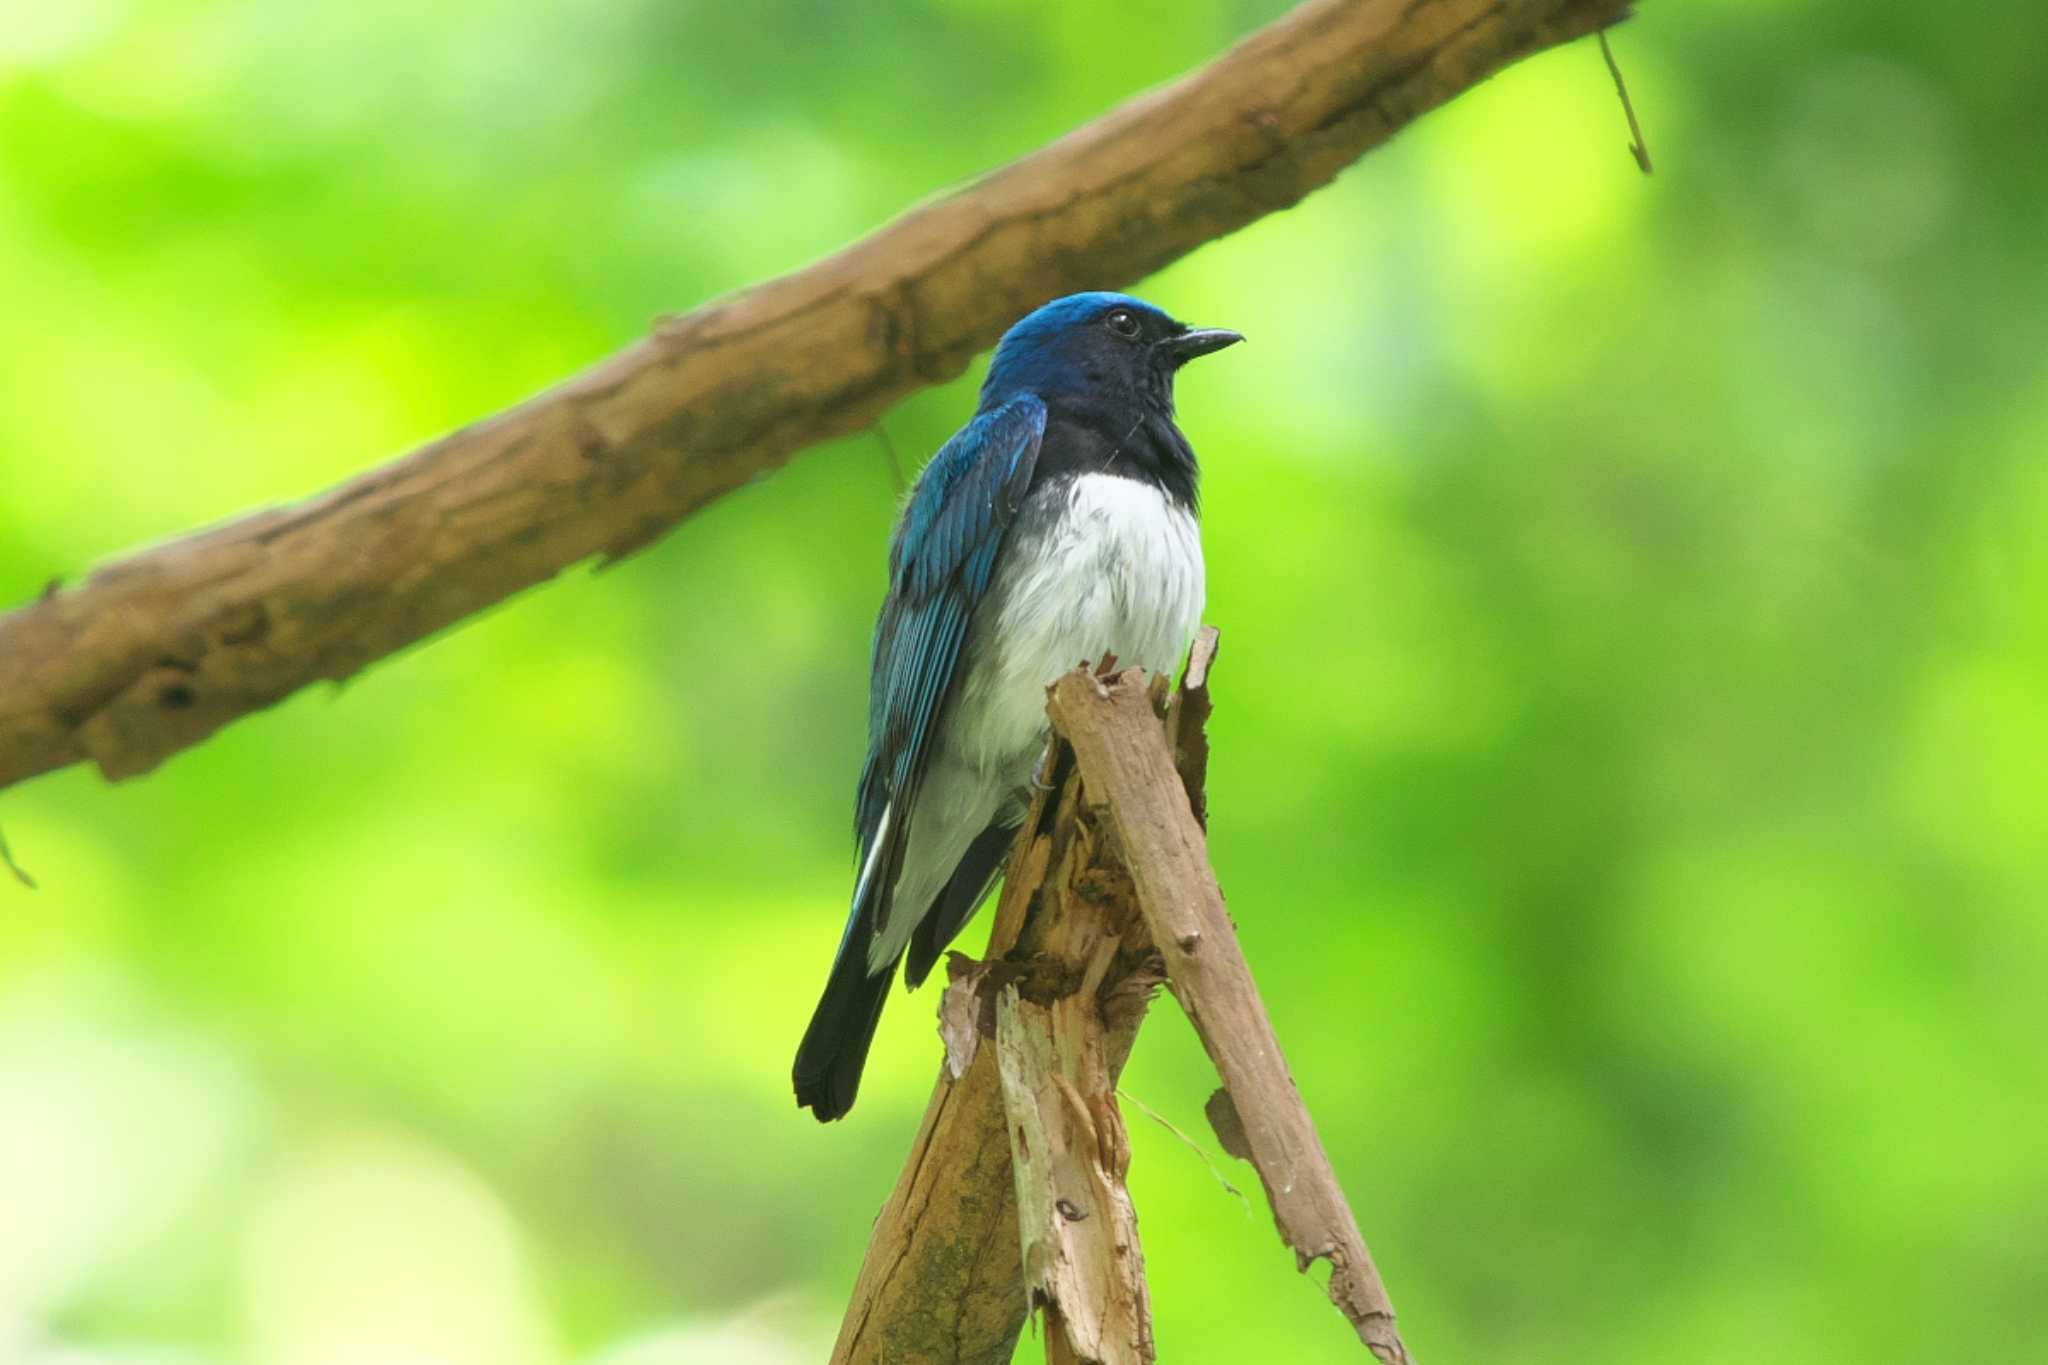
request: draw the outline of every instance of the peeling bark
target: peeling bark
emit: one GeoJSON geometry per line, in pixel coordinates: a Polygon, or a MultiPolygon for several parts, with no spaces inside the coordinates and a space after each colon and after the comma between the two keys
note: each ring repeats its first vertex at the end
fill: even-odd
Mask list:
{"type": "MultiPolygon", "coordinates": [[[[1006,1365],[1034,1300],[1025,1276],[1012,1148],[995,1037],[999,999],[1008,991],[1065,1014],[1067,1033],[1092,1032],[1084,1090],[1113,1104],[1115,1085],[1163,973],[1114,842],[1096,814],[1085,808],[1071,755],[1062,742],[1054,748],[1049,789],[1039,794],[1011,855],[985,961],[949,958],[950,985],[938,1009],[948,1052],[919,1132],[895,1189],[880,1213],[831,1359],[834,1365],[1006,1365]]],[[[1044,1330],[1072,1354],[1053,1302],[1044,1330]]],[[[1205,659],[1212,651],[1213,631],[1205,631],[1195,653],[1205,659]]],[[[1138,1256],[1134,1225],[1127,1237],[1133,1258],[1138,1256]]],[[[1045,1202],[1057,1213],[1057,1193],[1045,1202]]]]}
{"type": "Polygon", "coordinates": [[[1047,1339],[1059,1334],[1075,1359],[1108,1365],[1148,1365],[1155,1358],[1149,1298],[1135,1209],[1125,1182],[1131,1151],[1102,1049],[1103,1032],[1092,988],[1115,955],[1117,940],[1108,937],[1091,963],[1081,989],[1042,1006],[1025,998],[1016,984],[1004,986],[998,1000],[995,1042],[1008,1124],[1020,1222],[1022,1275],[1030,1306],[1044,1308],[1047,1339]]]}
{"type": "Polygon", "coordinates": [[[1205,835],[1183,795],[1169,739],[1153,721],[1154,701],[1144,674],[1135,670],[1105,680],[1079,670],[1062,677],[1051,690],[1048,709],[1057,731],[1070,742],[1090,801],[1100,803],[1129,869],[1150,935],[1163,954],[1170,987],[1201,1038],[1226,1087],[1207,1108],[1225,1150],[1248,1155],[1261,1179],[1279,1231],[1304,1273],[1319,1258],[1331,1262],[1328,1294],[1375,1355],[1387,1365],[1402,1365],[1410,1359],[1396,1327],[1393,1307],[1292,1075],[1237,939],[1207,852],[1205,835]]]}

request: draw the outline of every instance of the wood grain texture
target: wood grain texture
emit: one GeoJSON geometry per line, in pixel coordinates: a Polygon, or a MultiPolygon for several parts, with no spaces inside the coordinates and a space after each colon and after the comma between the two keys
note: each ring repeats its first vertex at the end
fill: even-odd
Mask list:
{"type": "Polygon", "coordinates": [[[1197,1030],[1226,1087],[1228,1106],[1212,1103],[1211,1114],[1226,1148],[1247,1153],[1259,1175],[1281,1235],[1304,1272],[1316,1260],[1330,1261],[1329,1295],[1379,1360],[1397,1365],[1410,1359],[1396,1327],[1394,1310],[1291,1073],[1240,946],[1208,857],[1204,832],[1185,796],[1175,766],[1175,746],[1154,720],[1154,699],[1144,673],[1132,670],[1107,680],[1079,671],[1063,676],[1050,691],[1049,711],[1057,731],[1071,743],[1089,802],[1099,803],[1112,827],[1153,941],[1163,955],[1171,988],[1197,1030]],[[1235,1117],[1236,1132],[1215,1118],[1219,1111],[1235,1117]]]}
{"type": "Polygon", "coordinates": [[[621,557],[808,445],[863,429],[900,396],[957,374],[1014,319],[1052,296],[1136,280],[1208,241],[1300,199],[1402,126],[1514,60],[1620,19],[1626,0],[1312,0],[1192,75],[1132,100],[1031,155],[906,215],[829,259],[659,323],[650,336],[560,385],[296,506],[268,509],[140,551],[0,618],[0,787],[86,759],[112,780],[145,772],[225,725],[321,680],[339,679],[592,556],[621,557]]]}
{"type": "Polygon", "coordinates": [[[1116,937],[1082,933],[1097,943],[1086,962],[1063,959],[1083,972],[1080,988],[1044,1001],[1032,1000],[1016,982],[1003,987],[997,999],[995,1044],[1007,1118],[1020,1228],[1023,1284],[1030,1302],[1044,1310],[1048,1347],[1057,1334],[1072,1357],[1105,1365],[1149,1365],[1155,1358],[1150,1305],[1135,1209],[1126,1182],[1131,1150],[1103,1052],[1104,1028],[1094,992],[1117,952],[1116,937]]]}

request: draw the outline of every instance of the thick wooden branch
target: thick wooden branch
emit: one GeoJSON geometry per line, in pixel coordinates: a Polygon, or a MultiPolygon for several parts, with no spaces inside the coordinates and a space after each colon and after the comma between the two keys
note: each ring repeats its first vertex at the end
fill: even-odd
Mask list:
{"type": "Polygon", "coordinates": [[[1056,728],[1072,745],[1088,798],[1107,812],[1154,943],[1163,954],[1170,986],[1216,1064],[1226,1089],[1209,1110],[1226,1148],[1251,1160],[1260,1176],[1279,1230],[1304,1272],[1318,1258],[1331,1261],[1328,1294],[1377,1357],[1388,1365],[1408,1362],[1390,1301],[1293,1078],[1238,942],[1207,854],[1205,835],[1182,791],[1169,741],[1156,723],[1146,677],[1136,670],[1106,680],[1071,672],[1053,686],[1048,709],[1056,728]]]}
{"type": "Polygon", "coordinates": [[[591,556],[620,557],[807,445],[862,429],[905,393],[956,374],[1022,312],[1062,292],[1129,282],[1262,215],[1292,204],[1411,120],[1515,59],[1622,18],[1627,0],[1313,0],[1196,73],[1132,101],[1030,156],[909,214],[828,260],[658,324],[651,336],[557,387],[294,507],[264,510],[127,557],[0,619],[0,786],[86,759],[112,779],[143,773],[226,724],[322,679],[338,679],[591,556]]]}
{"type": "MultiPolygon", "coordinates": [[[[1041,1003],[1099,1010],[1101,1093],[1111,1096],[1162,972],[1128,874],[1097,813],[1085,808],[1070,753],[1056,744],[1051,790],[1040,793],[1008,862],[987,956],[980,964],[955,955],[939,1015],[948,1055],[898,1183],[878,1217],[832,1358],[832,1365],[1007,1365],[1032,1302],[1023,1267],[1012,1153],[996,1048],[981,1045],[996,1029],[996,1004],[1008,986],[1041,1003]],[[1067,961],[1084,964],[1078,973],[1061,969],[1067,961]]],[[[1175,747],[1186,754],[1207,753],[1196,730],[1208,714],[1205,685],[1215,632],[1204,630],[1173,708],[1175,747]]],[[[1047,1320],[1048,1339],[1069,1344],[1065,1321],[1047,1320]]],[[[1203,770],[1191,764],[1183,781],[1200,782],[1203,770]]],[[[1199,787],[1189,786],[1187,801],[1199,800],[1199,787]]]]}

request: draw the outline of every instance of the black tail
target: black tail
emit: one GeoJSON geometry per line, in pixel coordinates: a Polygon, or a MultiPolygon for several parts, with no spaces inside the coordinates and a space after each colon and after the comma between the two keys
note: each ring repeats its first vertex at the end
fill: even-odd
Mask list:
{"type": "MultiPolygon", "coordinates": [[[[887,909],[873,903],[857,909],[822,996],[799,1048],[794,1067],[795,1092],[800,1107],[809,1107],[821,1123],[842,1117],[851,1109],[896,965],[870,976],[865,948],[871,937],[867,926],[887,909]]],[[[947,943],[957,934],[988,892],[1016,830],[993,824],[973,840],[938,897],[917,924],[908,948],[907,982],[912,988],[922,983],[947,943]]],[[[880,887],[893,882],[893,872],[885,880],[863,881],[863,887],[880,887]]]]}
{"type": "Polygon", "coordinates": [[[793,1076],[798,1106],[810,1108],[821,1123],[843,1117],[852,1107],[865,1063],[895,971],[893,963],[888,970],[870,976],[865,955],[858,944],[850,942],[834,964],[824,992],[797,1052],[793,1076]]]}

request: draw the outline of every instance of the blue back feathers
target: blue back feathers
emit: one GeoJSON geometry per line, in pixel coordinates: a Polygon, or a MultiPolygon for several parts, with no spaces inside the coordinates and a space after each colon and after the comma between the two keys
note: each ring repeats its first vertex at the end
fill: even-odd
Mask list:
{"type": "Polygon", "coordinates": [[[1113,308],[1125,308],[1147,320],[1177,327],[1163,312],[1136,298],[1113,292],[1088,292],[1057,299],[1026,316],[1007,332],[995,350],[975,418],[944,445],[922,473],[899,523],[891,551],[889,592],[878,621],[873,645],[869,752],[859,783],[855,825],[862,856],[886,859],[878,875],[862,878],[872,903],[853,906],[853,924],[878,914],[894,878],[889,867],[899,855],[933,727],[950,691],[973,614],[988,590],[1007,531],[1030,485],[1047,425],[1047,398],[1071,397],[1092,383],[1084,351],[1096,323],[1113,308]],[[900,803],[883,849],[873,847],[890,803],[900,803]]]}
{"type": "Polygon", "coordinates": [[[793,1074],[798,1101],[824,1120],[841,1116],[852,1103],[894,963],[907,957],[906,980],[921,981],[974,905],[1011,832],[993,823],[959,850],[919,848],[918,892],[929,904],[892,906],[919,798],[978,611],[987,603],[1004,545],[1036,477],[1069,477],[1082,459],[1126,457],[1192,509],[1195,473],[1192,453],[1172,423],[1172,373],[1182,358],[1214,348],[1216,333],[1192,333],[1157,309],[1123,293],[1074,294],[1045,305],[1013,326],[995,350],[974,418],[941,448],[921,475],[902,513],[891,547],[889,587],[873,641],[869,749],[859,784],[854,825],[863,863],[835,966],[798,1053],[793,1074]],[[954,863],[934,901],[929,860],[943,855],[954,863]],[[886,964],[870,960],[885,926],[896,955],[886,964]]]}
{"type": "MultiPolygon", "coordinates": [[[[912,793],[931,727],[949,689],[973,612],[988,590],[1004,534],[1029,486],[1046,423],[1046,406],[1032,394],[1022,394],[990,411],[982,412],[942,447],[921,477],[903,514],[892,546],[890,590],[877,625],[872,662],[870,748],[860,781],[855,831],[864,855],[870,848],[889,800],[912,793]]],[[[899,841],[909,824],[902,819],[891,833],[899,841]]]]}

